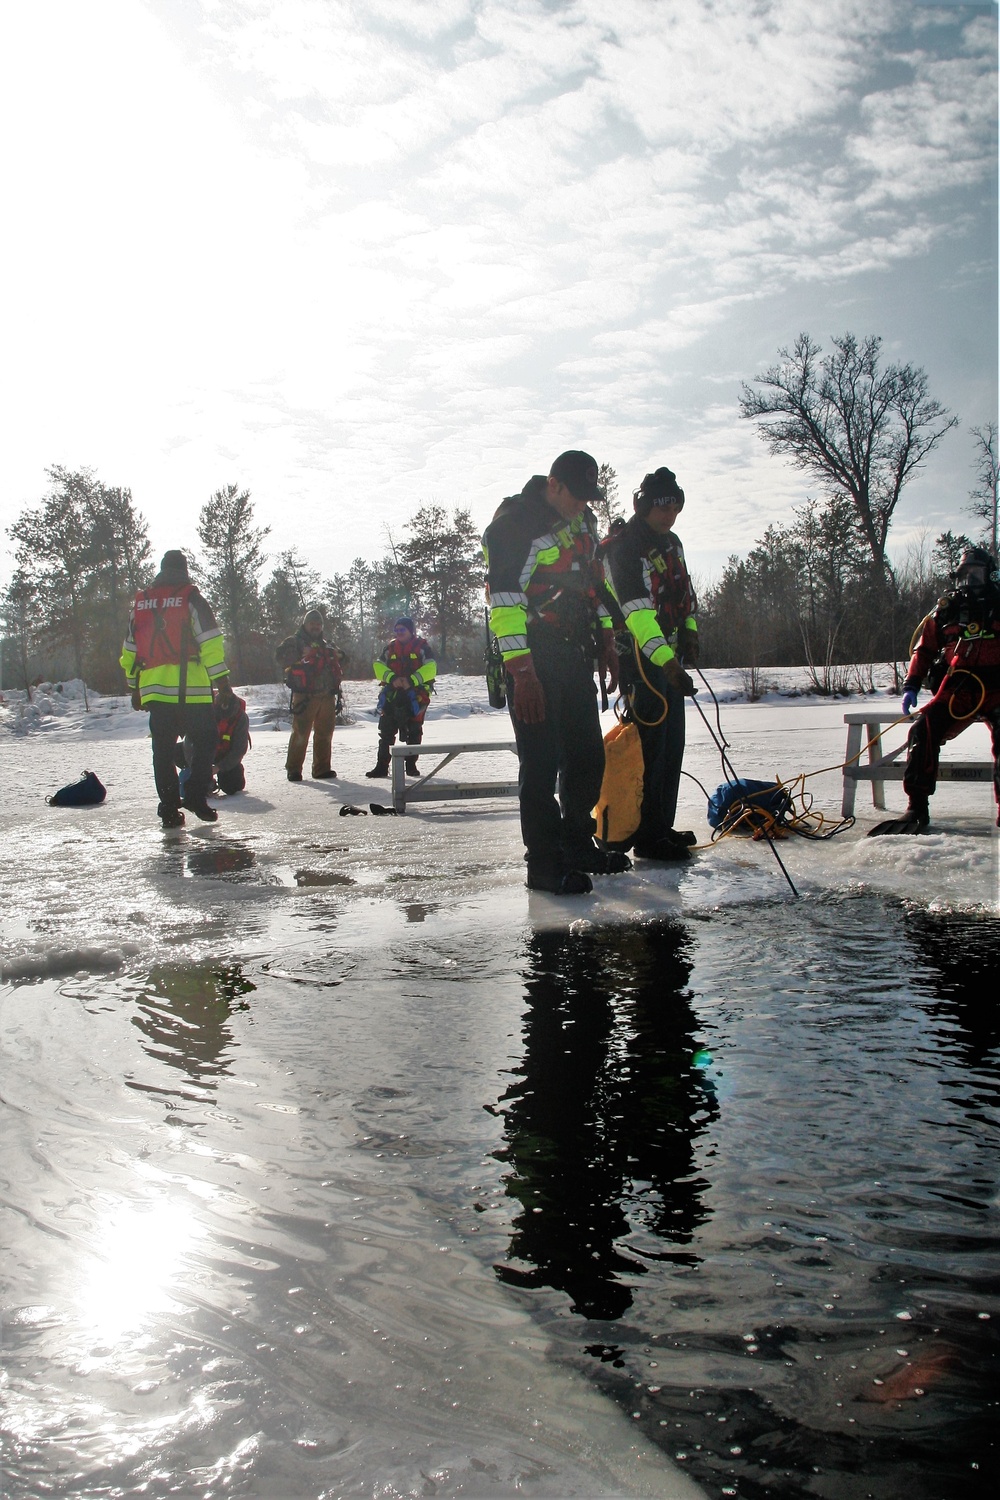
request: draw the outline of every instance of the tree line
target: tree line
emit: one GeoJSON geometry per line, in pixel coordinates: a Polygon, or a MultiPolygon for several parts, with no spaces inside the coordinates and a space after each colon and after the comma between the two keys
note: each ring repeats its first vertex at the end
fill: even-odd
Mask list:
{"type": "MultiPolygon", "coordinates": [[[[345,655],[348,674],[365,678],[394,618],[409,614],[434,638],[444,664],[475,671],[481,665],[484,645],[482,624],[483,570],[479,535],[467,510],[430,505],[417,510],[398,541],[390,537],[386,553],[373,563],[357,557],[346,571],[325,579],[291,547],[270,560],[264,546],[270,529],[256,524],[251,493],[233,483],[215,492],[199,512],[196,547],[186,547],[191,574],[217,612],[227,640],[227,656],[235,679],[240,683],[275,681],[275,645],[295,630],[307,608],[320,605],[328,620],[328,633],[345,655]]],[[[106,486],[91,470],[71,471],[57,465],[47,471],[51,486],[39,505],[25,509],[7,531],[16,547],[14,573],[0,596],[0,622],[4,638],[5,680],[29,687],[34,680],[74,675],[102,692],[115,693],[123,688],[118,660],[130,606],[136,590],[149,584],[156,572],[146,521],[127,488],[106,486]]]]}
{"type": "MultiPolygon", "coordinates": [[[[779,363],[741,390],[739,416],[754,421],[769,451],[787,459],[816,482],[820,494],[793,508],[787,523],[770,525],[745,558],[730,556],[720,578],[700,590],[702,665],[744,668],[752,692],[767,666],[805,665],[817,690],[829,693],[870,686],[873,662],[905,660],[913,628],[949,583],[967,537],[947,532],[894,565],[887,550],[891,524],[905,485],[958,420],[929,395],[926,372],[906,364],[882,364],[880,339],[836,336],[828,353],[803,333],[791,349],[779,350],[779,363]]],[[[234,677],[241,682],[273,681],[275,646],[315,603],[325,609],[330,635],[344,653],[349,675],[365,678],[389,626],[401,613],[413,616],[447,668],[474,673],[482,667],[485,630],[480,538],[467,509],[423,505],[374,562],[357,557],[346,570],[325,579],[291,547],[268,558],[269,527],[257,526],[250,492],[233,483],[215,492],[200,510],[196,548],[185,548],[193,576],[220,614],[234,677]]],[[[105,693],[121,689],[117,660],[129,603],[155,572],[147,524],[127,488],[105,485],[92,470],[49,469],[50,488],[39,504],[24,510],[8,531],[16,549],[14,574],[0,596],[6,682],[72,673],[105,693]]],[[[975,482],[968,510],[981,524],[981,540],[996,556],[998,523],[997,425],[991,422],[971,430],[975,443],[975,482]]],[[[621,514],[614,468],[600,466],[601,499],[594,507],[604,534],[621,514]]]]}

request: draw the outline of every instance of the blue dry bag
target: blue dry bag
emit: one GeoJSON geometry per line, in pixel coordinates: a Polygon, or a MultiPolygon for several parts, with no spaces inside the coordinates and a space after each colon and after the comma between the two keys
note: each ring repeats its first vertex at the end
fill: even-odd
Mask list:
{"type": "Polygon", "coordinates": [[[708,802],[707,820],[713,828],[718,829],[734,824],[745,813],[749,814],[742,825],[749,832],[755,831],[765,820],[752,814],[764,812],[779,822],[792,810],[792,802],[788,793],[773,782],[741,778],[719,786],[708,802]]]}
{"type": "Polygon", "coordinates": [[[99,805],[106,799],[106,789],[94,772],[88,770],[84,772],[79,780],[62,788],[45,800],[51,806],[61,806],[65,807],[99,805]]]}

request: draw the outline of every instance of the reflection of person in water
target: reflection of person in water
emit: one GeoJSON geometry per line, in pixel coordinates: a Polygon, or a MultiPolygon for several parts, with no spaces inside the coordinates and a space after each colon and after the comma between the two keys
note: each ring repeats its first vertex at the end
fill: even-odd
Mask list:
{"type": "Polygon", "coordinates": [[[160,966],[149,973],[134,1022],[144,1037],[143,1047],[149,1058],[180,1070],[202,1092],[190,1093],[165,1081],[157,1086],[131,1079],[130,1086],[146,1093],[174,1094],[201,1102],[211,1099],[217,1079],[230,1071],[226,1055],[234,1040],[228,1023],[232,1011],[246,1004],[241,997],[256,987],[243,976],[239,964],[225,968],[198,966],[170,968],[160,966]]]}
{"type": "Polygon", "coordinates": [[[696,1064],[695,1021],[685,988],[692,969],[682,928],[606,929],[571,939],[557,931],[536,933],[529,946],[524,1062],[500,1103],[505,1115],[507,1192],[521,1202],[506,1264],[496,1267],[499,1278],[517,1286],[561,1288],[571,1297],[574,1311],[594,1320],[620,1317],[632,1303],[631,1279],[646,1272],[649,1259],[694,1263],[689,1246],[694,1229],[707,1216],[700,1197],[707,1184],[693,1173],[693,1142],[716,1112],[713,1091],[696,1064]]]}

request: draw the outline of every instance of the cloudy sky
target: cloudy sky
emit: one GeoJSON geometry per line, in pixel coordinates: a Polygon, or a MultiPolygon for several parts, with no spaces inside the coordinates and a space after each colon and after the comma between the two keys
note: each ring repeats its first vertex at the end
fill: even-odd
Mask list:
{"type": "Polygon", "coordinates": [[[896,546],[926,529],[963,528],[974,452],[967,428],[995,416],[997,399],[996,5],[887,0],[77,0],[6,6],[0,31],[3,199],[0,525],[43,496],[47,465],[91,466],[106,483],[130,485],[158,549],[193,541],[198,510],[213,490],[232,481],[249,488],[275,551],[294,544],[326,574],[378,553],[422,503],[469,506],[477,523],[565,447],[584,447],[616,468],[624,491],[660,462],[675,468],[690,497],[681,534],[703,577],[810,492],[804,477],[768,455],[736,408],[738,389],[804,329],[823,342],[845,330],[883,335],[887,357],[925,366],[933,394],[963,418],[897,512],[896,546]]]}

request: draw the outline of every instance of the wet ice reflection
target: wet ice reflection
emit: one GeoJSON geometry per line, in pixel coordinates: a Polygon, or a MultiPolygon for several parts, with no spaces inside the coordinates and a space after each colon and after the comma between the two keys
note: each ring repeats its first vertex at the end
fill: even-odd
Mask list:
{"type": "Polygon", "coordinates": [[[94,1222],[94,1237],[100,1250],[80,1262],[75,1311],[82,1332],[104,1356],[111,1356],[127,1334],[134,1334],[167,1315],[182,1310],[175,1291],[184,1272],[185,1255],[205,1236],[187,1203],[162,1197],[142,1202],[120,1203],[111,1207],[94,1222]]]}

